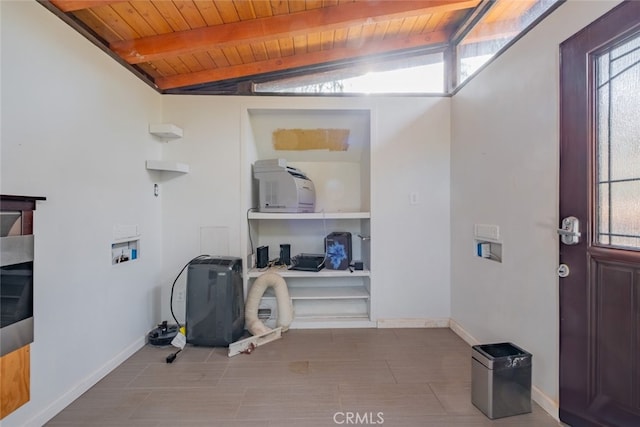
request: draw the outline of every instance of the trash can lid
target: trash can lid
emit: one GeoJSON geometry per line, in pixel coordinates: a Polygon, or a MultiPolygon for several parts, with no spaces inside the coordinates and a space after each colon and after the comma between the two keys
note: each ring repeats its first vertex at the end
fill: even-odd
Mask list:
{"type": "Polygon", "coordinates": [[[513,368],[530,366],[532,355],[528,352],[517,346],[511,343],[496,343],[492,344],[476,345],[472,346],[472,357],[485,366],[490,369],[509,368],[513,368]]]}

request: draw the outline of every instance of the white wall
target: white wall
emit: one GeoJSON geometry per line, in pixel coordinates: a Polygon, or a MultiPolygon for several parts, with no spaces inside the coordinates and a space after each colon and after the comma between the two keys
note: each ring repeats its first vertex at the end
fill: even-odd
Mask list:
{"type": "Polygon", "coordinates": [[[372,147],[372,244],[374,271],[373,303],[378,320],[406,320],[410,322],[388,322],[389,326],[418,325],[421,319],[439,321],[450,316],[450,222],[449,178],[450,156],[450,98],[390,98],[376,100],[375,143],[372,147]],[[417,193],[417,205],[410,204],[410,193],[417,193]]]}
{"type": "MultiPolygon", "coordinates": [[[[240,256],[240,228],[242,215],[240,211],[240,181],[239,104],[241,100],[236,97],[192,96],[165,96],[163,100],[164,120],[184,128],[184,136],[179,140],[167,143],[163,151],[163,158],[188,163],[191,171],[184,175],[162,173],[160,187],[163,217],[163,295],[161,309],[164,319],[171,320],[169,300],[171,284],[179,272],[189,260],[200,254],[240,256]]],[[[178,322],[184,322],[184,301],[180,302],[174,298],[174,309],[178,322]]],[[[186,278],[186,270],[176,285],[176,291],[184,289],[186,278]]]]}
{"type": "Polygon", "coordinates": [[[142,344],[145,333],[159,320],[169,318],[168,291],[174,276],[187,261],[207,248],[239,256],[241,228],[245,226],[240,180],[242,110],[248,108],[371,108],[374,117],[371,151],[374,321],[452,318],[478,341],[510,340],[534,353],[534,387],[557,401],[557,261],[558,43],[614,5],[613,3],[568,1],[452,98],[382,97],[345,98],[160,96],[35,2],[1,2],[2,36],[2,193],[45,195],[49,200],[39,203],[35,222],[36,242],[35,341],[32,346],[32,401],[2,421],[4,426],[40,424],[142,344]],[[140,260],[111,267],[109,248],[115,224],[139,224],[142,234],[140,260]],[[499,224],[504,242],[504,261],[500,264],[472,257],[473,223],[499,224]],[[163,120],[185,128],[182,140],[164,144],[147,134],[147,123],[163,120]],[[144,160],[163,158],[189,162],[192,171],[185,175],[145,171],[144,160]],[[153,183],[160,183],[160,197],[152,197],[153,183]],[[409,193],[418,194],[418,205],[410,205],[409,193]]]}
{"type": "Polygon", "coordinates": [[[161,200],[154,198],[151,178],[144,166],[144,159],[158,157],[161,147],[147,132],[148,123],[160,120],[162,98],[147,86],[36,2],[1,1],[1,71],[1,193],[46,196],[46,201],[38,202],[35,217],[35,250],[34,341],[31,347],[31,400],[1,421],[3,426],[41,425],[143,344],[145,335],[159,319],[159,269],[161,257],[161,200]],[[110,247],[113,235],[113,225],[139,225],[141,234],[140,259],[112,267],[110,247]]]}
{"type": "Polygon", "coordinates": [[[4,426],[41,425],[142,345],[146,334],[159,320],[170,319],[168,299],[171,281],[186,262],[203,251],[240,256],[241,227],[246,225],[241,206],[241,117],[246,108],[274,107],[279,108],[369,108],[376,112],[372,148],[372,231],[377,241],[373,256],[376,261],[373,309],[378,319],[449,317],[448,220],[449,98],[316,98],[160,96],[36,2],[1,2],[2,36],[2,178],[1,193],[47,196],[47,201],[38,203],[35,220],[36,247],[35,280],[35,339],[31,349],[31,401],[1,421],[4,426]],[[115,266],[109,262],[114,225],[139,225],[141,235],[139,260],[115,266]],[[163,121],[183,126],[185,135],[179,141],[163,143],[147,133],[148,124],[163,121]],[[146,159],[172,159],[191,164],[189,174],[146,171],[143,164],[146,159]],[[409,192],[418,192],[420,204],[409,207],[409,192]],[[153,197],[153,183],[160,184],[160,197],[153,197]],[[424,252],[424,238],[437,242],[424,252]]]}
{"type": "Polygon", "coordinates": [[[549,411],[557,414],[558,388],[558,281],[556,273],[558,262],[558,177],[559,127],[558,106],[559,44],[615,5],[617,2],[569,1],[560,7],[459,91],[452,99],[451,193],[452,319],[474,339],[481,343],[511,341],[533,353],[533,375],[534,397],[549,411]],[[475,223],[499,225],[503,243],[503,263],[473,257],[473,227],[475,223]]]}
{"type": "MultiPolygon", "coordinates": [[[[168,143],[164,157],[190,163],[192,171],[188,175],[171,178],[162,185],[165,275],[171,281],[186,262],[199,253],[200,239],[198,229],[203,226],[228,227],[230,241],[228,255],[241,256],[240,227],[247,227],[240,193],[241,119],[249,108],[311,109],[316,108],[354,108],[371,109],[374,118],[371,153],[372,194],[372,309],[375,319],[440,319],[449,317],[449,106],[450,98],[340,98],[168,96],[163,98],[164,119],[184,127],[185,136],[181,142],[168,143]],[[418,192],[419,204],[409,205],[410,192],[418,192]]],[[[169,282],[165,287],[163,311],[169,317],[169,282]]],[[[174,308],[179,321],[183,320],[184,304],[176,302],[174,308]]],[[[176,287],[184,287],[183,276],[176,287]]]]}

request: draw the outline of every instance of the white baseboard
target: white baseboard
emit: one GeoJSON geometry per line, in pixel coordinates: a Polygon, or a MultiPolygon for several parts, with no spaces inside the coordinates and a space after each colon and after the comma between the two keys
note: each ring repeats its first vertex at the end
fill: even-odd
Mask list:
{"type": "Polygon", "coordinates": [[[27,421],[26,426],[40,427],[50,420],[104,377],[140,349],[146,344],[146,336],[135,341],[109,361],[77,384],[53,402],[47,407],[35,415],[27,421]]]}
{"type": "Polygon", "coordinates": [[[450,318],[450,326],[449,324],[450,329],[471,346],[480,344],[479,342],[465,330],[454,320],[450,318]]]}
{"type": "Polygon", "coordinates": [[[535,402],[544,410],[555,419],[559,421],[559,402],[544,394],[541,390],[534,386],[532,386],[531,395],[533,401],[535,402]]]}
{"type": "Polygon", "coordinates": [[[398,319],[377,319],[377,328],[444,328],[449,327],[449,318],[400,318],[398,319]]]}
{"type": "MultiPolygon", "coordinates": [[[[559,421],[559,403],[547,395],[538,388],[532,385],[531,396],[532,400],[540,406],[544,410],[555,419],[559,421]]],[[[480,342],[470,334],[459,324],[454,320],[450,318],[450,329],[468,344],[471,346],[480,344],[480,342]]]]}

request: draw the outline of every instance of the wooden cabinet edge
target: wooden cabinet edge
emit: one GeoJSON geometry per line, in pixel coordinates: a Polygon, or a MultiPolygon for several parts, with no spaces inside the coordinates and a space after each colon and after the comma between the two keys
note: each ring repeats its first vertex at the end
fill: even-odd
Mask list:
{"type": "Polygon", "coordinates": [[[30,346],[26,345],[0,358],[0,419],[4,418],[22,406],[30,400],[30,346]]]}

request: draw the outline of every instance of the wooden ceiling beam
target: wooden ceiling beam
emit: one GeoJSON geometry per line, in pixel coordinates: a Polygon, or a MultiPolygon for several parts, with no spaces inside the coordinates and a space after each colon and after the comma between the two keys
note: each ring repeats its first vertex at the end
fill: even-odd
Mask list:
{"type": "Polygon", "coordinates": [[[445,45],[448,40],[448,34],[444,30],[439,32],[371,41],[362,45],[356,45],[340,48],[266,60],[252,63],[207,70],[186,74],[156,78],[155,82],[160,90],[166,90],[249,76],[338,61],[401,50],[427,46],[445,45]]]}
{"type": "Polygon", "coordinates": [[[119,3],[128,1],[126,0],[50,0],[50,2],[63,12],[73,12],[85,9],[113,4],[114,3],[119,3]]]}
{"type": "Polygon", "coordinates": [[[220,48],[248,42],[257,43],[276,38],[291,37],[312,32],[326,31],[351,26],[369,24],[409,16],[467,9],[475,7],[481,0],[403,0],[393,1],[383,0],[379,1],[358,2],[294,13],[250,20],[171,33],[158,35],[131,40],[116,41],[110,44],[110,48],[130,64],[148,62],[172,56],[177,56],[207,50],[213,47],[220,48]]]}

